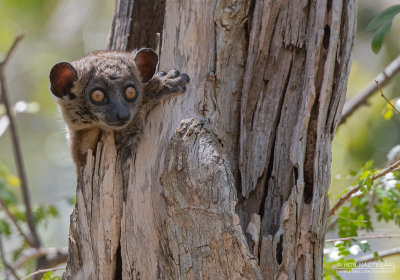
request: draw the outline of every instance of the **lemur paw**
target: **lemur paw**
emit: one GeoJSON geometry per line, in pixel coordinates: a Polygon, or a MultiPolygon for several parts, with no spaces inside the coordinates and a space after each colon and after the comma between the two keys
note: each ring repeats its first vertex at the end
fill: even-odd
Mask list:
{"type": "Polygon", "coordinates": [[[158,74],[163,81],[163,85],[164,85],[160,92],[161,95],[173,93],[182,93],[186,91],[186,87],[185,85],[189,83],[190,79],[188,75],[186,74],[182,74],[177,70],[172,70],[167,73],[163,72],[158,73],[158,74]]]}
{"type": "Polygon", "coordinates": [[[185,85],[190,82],[190,77],[186,74],[181,74],[179,71],[174,69],[168,72],[161,72],[157,73],[149,83],[149,91],[147,92],[152,92],[152,97],[160,97],[176,93],[183,93],[187,90],[185,85]],[[158,82],[156,88],[154,86],[156,81],[158,82]]]}

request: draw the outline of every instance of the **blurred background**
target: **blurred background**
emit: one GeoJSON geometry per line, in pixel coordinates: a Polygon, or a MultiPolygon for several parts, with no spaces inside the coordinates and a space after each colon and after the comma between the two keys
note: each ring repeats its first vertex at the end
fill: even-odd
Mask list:
{"type": "MultiPolygon", "coordinates": [[[[400,144],[400,115],[393,115],[390,119],[387,113],[388,104],[377,92],[369,101],[369,106],[364,106],[359,109],[343,124],[338,127],[333,143],[332,158],[332,165],[330,193],[330,205],[332,206],[342,191],[356,182],[354,178],[348,174],[352,171],[358,171],[367,161],[372,160],[374,168],[383,168],[388,161],[387,155],[395,146],[400,144]]],[[[377,1],[371,0],[357,1],[358,9],[357,34],[353,50],[352,65],[349,79],[346,99],[349,100],[356,95],[370,82],[393,60],[400,54],[400,15],[395,17],[390,33],[386,36],[381,50],[378,54],[374,54],[371,49],[372,32],[365,31],[372,18],[386,8],[399,3],[398,1],[384,0],[377,1]]],[[[385,258],[385,262],[394,262],[397,268],[395,274],[374,273],[369,275],[352,273],[345,275],[340,275],[345,279],[400,279],[400,256],[385,258]]],[[[373,210],[371,219],[374,223],[374,232],[367,235],[386,235],[390,234],[399,235],[400,231],[398,226],[393,223],[377,222],[373,210]]],[[[400,96],[400,75],[398,74],[387,86],[382,88],[385,95],[394,104],[400,96]]],[[[400,246],[400,239],[370,239],[369,243],[373,252],[392,248],[400,246]]],[[[334,232],[328,234],[327,239],[336,236],[334,232]]]]}
{"type": "MultiPolygon", "coordinates": [[[[6,52],[17,35],[24,33],[25,37],[18,47],[6,69],[7,85],[11,101],[18,113],[16,118],[33,204],[54,204],[59,208],[60,218],[47,223],[39,231],[47,246],[63,247],[67,245],[69,218],[72,208],[66,201],[75,195],[75,172],[66,143],[64,124],[49,90],[48,75],[52,66],[59,61],[72,61],[91,51],[105,48],[114,8],[114,1],[106,0],[0,0],[0,57],[6,52]]],[[[400,116],[396,115],[389,119],[385,118],[385,110],[387,103],[378,94],[370,100],[370,105],[360,109],[338,128],[333,145],[332,181],[330,203],[334,202],[338,194],[353,183],[355,179],[348,175],[351,170],[358,170],[367,160],[374,160],[374,167],[382,167],[387,160],[387,154],[392,148],[400,143],[400,116]]],[[[353,53],[353,59],[347,94],[348,99],[355,95],[393,60],[400,54],[400,16],[395,18],[392,28],[383,45],[382,49],[378,55],[374,54],[370,47],[372,32],[365,32],[366,26],[377,13],[397,2],[386,0],[358,0],[358,30],[353,53]]],[[[0,160],[16,175],[16,171],[11,146],[9,132],[0,118],[0,160]]],[[[400,96],[400,75],[382,90],[391,99],[400,96]]],[[[371,245],[381,249],[399,246],[399,239],[371,241],[371,245]]],[[[386,233],[400,232],[393,224],[381,223],[375,226],[386,233]]],[[[400,275],[390,278],[394,275],[385,275],[386,279],[400,279],[400,275]]],[[[8,252],[12,250],[12,241],[6,245],[8,252]]],[[[369,279],[380,279],[381,275],[371,275],[369,279]]],[[[356,275],[352,275],[344,279],[358,279],[356,275]]],[[[0,116],[4,114],[4,108],[0,107],[0,116]]],[[[361,275],[365,280],[367,275],[361,275]]]]}
{"type": "MultiPolygon", "coordinates": [[[[69,223],[69,216],[73,208],[66,201],[75,195],[75,171],[66,142],[64,124],[60,116],[56,105],[49,90],[49,71],[54,64],[61,61],[71,61],[78,58],[91,51],[105,48],[114,9],[114,1],[106,0],[0,0],[0,57],[8,50],[17,35],[25,34],[24,38],[18,46],[7,67],[5,73],[10,100],[18,113],[16,117],[16,122],[21,141],[22,150],[33,203],[35,205],[54,204],[59,210],[60,218],[45,222],[44,226],[38,228],[46,246],[62,247],[67,245],[67,238],[69,223]]],[[[0,118],[0,163],[4,163],[13,174],[17,174],[11,147],[9,130],[4,131],[5,123],[0,118]]],[[[13,242],[7,242],[7,252],[13,251],[13,242]]],[[[0,107],[0,116],[4,114],[4,108],[0,107]]]]}

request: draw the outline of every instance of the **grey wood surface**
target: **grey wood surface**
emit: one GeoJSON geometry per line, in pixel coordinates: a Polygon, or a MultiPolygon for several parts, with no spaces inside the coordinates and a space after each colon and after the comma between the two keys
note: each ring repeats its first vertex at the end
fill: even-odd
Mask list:
{"type": "MultiPolygon", "coordinates": [[[[143,137],[132,159],[126,199],[121,199],[122,181],[119,155],[115,148],[112,134],[103,135],[95,152],[90,154],[78,180],[77,204],[71,218],[71,230],[69,240],[70,257],[64,279],[211,279],[322,279],[322,252],[328,212],[328,191],[330,180],[331,144],[343,107],[355,31],[356,9],[354,0],[325,1],[217,0],[167,0],[156,4],[165,7],[163,16],[154,16],[155,21],[163,19],[159,69],[165,71],[175,68],[189,75],[191,79],[185,94],[161,103],[150,112],[143,137]]],[[[127,50],[137,46],[128,41],[138,35],[138,42],[151,42],[152,37],[135,30],[136,26],[146,25],[150,30],[160,30],[158,23],[150,27],[149,18],[123,16],[114,19],[108,49],[127,50]]],[[[120,1],[117,6],[116,16],[134,7],[134,1],[120,1]]]]}

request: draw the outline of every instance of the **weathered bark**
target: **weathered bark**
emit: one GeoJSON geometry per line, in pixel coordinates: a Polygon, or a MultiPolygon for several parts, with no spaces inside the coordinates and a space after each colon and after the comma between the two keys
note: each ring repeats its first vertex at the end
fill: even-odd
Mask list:
{"type": "MultiPolygon", "coordinates": [[[[355,0],[332,1],[210,0],[166,0],[163,11],[151,9],[156,21],[163,19],[160,71],[176,68],[190,75],[191,81],[185,94],[162,103],[150,112],[142,140],[132,158],[126,200],[123,200],[120,158],[115,148],[113,134],[103,135],[94,154],[90,153],[78,180],[77,204],[71,218],[68,267],[63,279],[227,279],[322,279],[322,253],[328,208],[327,194],[330,178],[331,143],[343,105],[355,28],[355,0]]],[[[146,19],[123,13],[122,18],[114,19],[108,49],[127,50],[142,44],[154,44],[150,32],[158,32],[157,22],[151,29],[146,19]],[[140,34],[140,26],[150,31],[140,34]],[[136,43],[127,38],[138,38],[136,43]]],[[[121,1],[117,4],[134,7],[134,1],[121,1]]]]}
{"type": "Polygon", "coordinates": [[[244,210],[247,214],[260,213],[262,217],[260,262],[264,276],[275,275],[270,279],[284,277],[295,278],[322,278],[322,253],[328,208],[328,189],[330,181],[331,144],[344,102],[347,79],[350,67],[350,56],[355,29],[355,1],[256,1],[249,43],[249,50],[243,89],[242,104],[240,146],[240,166],[242,182],[242,195],[248,199],[244,204],[244,210]]]}
{"type": "Polygon", "coordinates": [[[117,154],[113,134],[103,134],[94,155],[90,150],[87,157],[87,161],[85,167],[81,169],[77,184],[76,198],[77,202],[71,215],[69,239],[69,255],[67,263],[67,269],[63,276],[63,279],[99,279],[114,279],[116,273],[119,242],[121,229],[121,223],[123,199],[122,174],[120,167],[120,158],[117,154]]]}
{"type": "Polygon", "coordinates": [[[145,47],[156,49],[157,45],[156,38],[156,33],[161,33],[164,20],[165,0],[116,0],[116,4],[111,28],[107,45],[107,50],[126,51],[131,51],[138,48],[145,47]]]}

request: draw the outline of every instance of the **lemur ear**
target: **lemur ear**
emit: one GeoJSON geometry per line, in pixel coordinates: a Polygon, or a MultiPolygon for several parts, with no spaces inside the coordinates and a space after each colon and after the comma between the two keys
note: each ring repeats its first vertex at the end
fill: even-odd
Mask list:
{"type": "Polygon", "coordinates": [[[140,73],[143,82],[146,82],[151,79],[156,71],[156,67],[158,63],[158,56],[152,49],[148,48],[143,48],[138,51],[134,59],[137,67],[140,73]]]}
{"type": "Polygon", "coordinates": [[[75,69],[70,63],[66,62],[60,62],[53,66],[50,72],[50,77],[49,75],[51,85],[50,90],[56,97],[61,98],[68,95],[70,96],[72,95],[71,91],[74,82],[77,78],[77,74],[75,69]]]}

